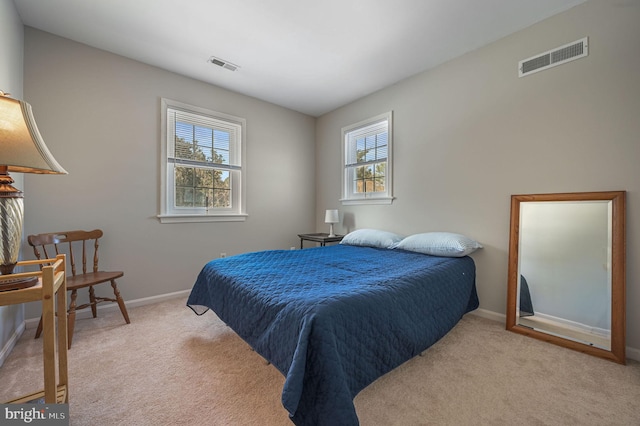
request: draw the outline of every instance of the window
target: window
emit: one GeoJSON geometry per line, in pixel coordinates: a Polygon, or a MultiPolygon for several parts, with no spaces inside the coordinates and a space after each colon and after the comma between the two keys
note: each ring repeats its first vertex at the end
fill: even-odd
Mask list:
{"type": "Polygon", "coordinates": [[[222,221],[237,221],[245,219],[244,184],[244,151],[245,123],[244,119],[189,105],[163,98],[161,102],[162,110],[162,144],[163,148],[162,171],[162,211],[159,216],[161,223],[222,221]]]}
{"type": "Polygon", "coordinates": [[[341,203],[346,204],[390,204],[392,200],[392,112],[388,112],[342,129],[344,171],[343,176],[343,189],[341,203]]]}

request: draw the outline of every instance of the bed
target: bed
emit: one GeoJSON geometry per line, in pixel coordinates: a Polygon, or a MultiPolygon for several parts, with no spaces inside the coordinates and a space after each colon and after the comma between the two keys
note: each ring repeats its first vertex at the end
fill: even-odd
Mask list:
{"type": "Polygon", "coordinates": [[[210,309],[254,349],[286,377],[281,401],[296,425],[359,425],[353,401],[358,392],[384,374],[427,349],[454,327],[464,314],[478,307],[475,279],[475,263],[470,257],[438,257],[403,250],[340,244],[299,250],[274,250],[248,253],[210,261],[202,268],[186,304],[199,316],[210,309]]]}

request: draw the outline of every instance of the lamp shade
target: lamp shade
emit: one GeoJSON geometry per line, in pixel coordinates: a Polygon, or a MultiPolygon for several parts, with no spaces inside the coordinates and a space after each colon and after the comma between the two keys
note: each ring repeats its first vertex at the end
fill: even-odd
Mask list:
{"type": "Polygon", "coordinates": [[[67,174],[66,170],[56,161],[46,146],[38,129],[33,116],[31,107],[28,103],[10,98],[0,92],[0,165],[6,165],[9,172],[59,174],[67,174]]]}
{"type": "MultiPolygon", "coordinates": [[[[8,172],[48,174],[68,174],[54,158],[46,146],[38,130],[32,112],[31,107],[28,103],[10,98],[4,93],[0,91],[0,274],[5,275],[12,274],[19,257],[24,216],[23,193],[12,185],[14,182],[8,172]]],[[[19,289],[34,285],[38,281],[34,277],[3,280],[0,284],[0,291],[19,289]]]]}
{"type": "Polygon", "coordinates": [[[338,210],[332,209],[334,210],[326,210],[325,217],[325,223],[338,223],[339,221],[339,215],[338,210]]]}

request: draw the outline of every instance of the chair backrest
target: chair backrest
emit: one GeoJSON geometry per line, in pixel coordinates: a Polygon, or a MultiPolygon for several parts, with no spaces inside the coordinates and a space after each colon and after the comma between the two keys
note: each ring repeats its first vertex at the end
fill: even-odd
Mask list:
{"type": "Polygon", "coordinates": [[[98,255],[99,239],[104,235],[101,229],[91,231],[75,230],[71,231],[30,235],[27,238],[29,245],[33,247],[35,257],[38,259],[45,259],[52,258],[61,253],[66,254],[69,262],[72,275],[83,274],[87,274],[87,259],[92,259],[92,268],[91,272],[98,272],[98,255]],[[77,272],[76,265],[76,261],[79,257],[81,261],[81,272],[77,272]]]}

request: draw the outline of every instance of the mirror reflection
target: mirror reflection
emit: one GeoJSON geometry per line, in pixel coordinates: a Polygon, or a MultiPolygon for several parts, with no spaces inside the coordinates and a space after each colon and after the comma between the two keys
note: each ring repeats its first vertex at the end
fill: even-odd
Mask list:
{"type": "Polygon", "coordinates": [[[612,201],[602,201],[550,202],[524,202],[520,207],[519,259],[518,324],[609,350],[611,327],[611,223],[612,201]]]}

